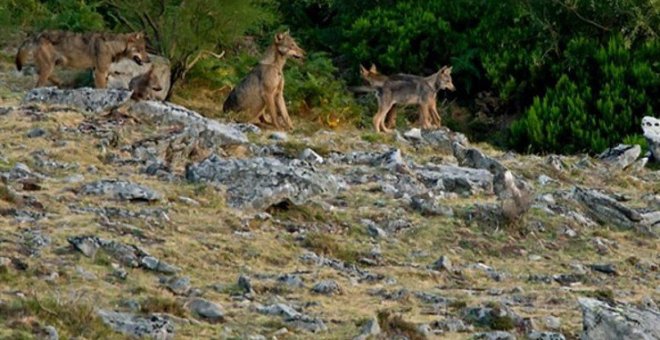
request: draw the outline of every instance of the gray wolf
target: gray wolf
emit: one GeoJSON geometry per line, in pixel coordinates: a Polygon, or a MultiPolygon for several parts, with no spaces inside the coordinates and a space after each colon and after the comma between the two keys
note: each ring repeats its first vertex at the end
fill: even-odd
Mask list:
{"type": "Polygon", "coordinates": [[[259,64],[244,78],[240,82],[230,93],[223,105],[223,112],[240,112],[247,113],[249,123],[259,123],[261,119],[265,121],[264,112],[269,116],[271,124],[278,128],[284,127],[290,129],[294,128],[288,113],[283,95],[284,85],[283,68],[288,58],[301,59],[305,57],[305,52],[288,33],[276,33],[273,44],[268,49],[259,64]]]}
{"type": "Polygon", "coordinates": [[[141,75],[134,77],[129,83],[129,89],[133,91],[131,98],[135,100],[153,100],[157,99],[155,94],[163,89],[159,84],[159,80],[157,76],[154,72],[154,66],[152,65],[149,70],[149,71],[141,75]]]}
{"type": "Polygon", "coordinates": [[[146,41],[143,33],[114,34],[106,33],[78,33],[63,31],[45,31],[25,40],[18,50],[15,60],[17,70],[21,70],[31,54],[32,54],[38,73],[37,87],[45,86],[49,80],[56,85],[60,83],[52,74],[56,65],[64,67],[80,69],[94,69],[95,88],[106,88],[109,67],[112,62],[124,58],[132,59],[136,63],[140,65],[150,62],[146,47],[146,41]]]}
{"type": "Polygon", "coordinates": [[[420,109],[418,124],[425,129],[441,125],[441,119],[437,110],[436,97],[439,90],[455,91],[451,76],[452,67],[444,66],[436,73],[426,77],[407,74],[399,74],[388,76],[379,73],[373,64],[369,70],[360,65],[361,77],[375,90],[378,101],[378,110],[373,119],[374,128],[378,132],[390,132],[396,120],[396,105],[418,105],[420,109]]]}

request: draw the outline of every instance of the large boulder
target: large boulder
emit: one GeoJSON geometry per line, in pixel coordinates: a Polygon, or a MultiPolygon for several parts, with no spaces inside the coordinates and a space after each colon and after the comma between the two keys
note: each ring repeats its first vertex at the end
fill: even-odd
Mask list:
{"type": "Polygon", "coordinates": [[[576,187],[573,193],[575,198],[586,210],[590,217],[603,224],[611,224],[621,229],[635,229],[639,227],[639,223],[644,219],[638,212],[625,206],[609,196],[594,190],[576,187]]]}
{"type": "Polygon", "coordinates": [[[90,88],[68,89],[59,89],[56,87],[46,87],[44,88],[37,88],[33,89],[27,93],[23,100],[23,104],[41,104],[66,107],[76,110],[97,113],[106,112],[123,105],[130,99],[132,92],[128,90],[114,89],[96,89],[90,88]]]}
{"type": "Polygon", "coordinates": [[[660,339],[660,313],[658,310],[648,309],[643,310],[624,305],[611,305],[598,300],[587,298],[579,298],[578,301],[583,313],[583,332],[581,340],[602,339],[635,340],[643,340],[660,339]]]}
{"type": "Polygon", "coordinates": [[[644,135],[647,140],[649,148],[653,156],[655,162],[660,163],[660,119],[655,118],[650,116],[648,117],[644,117],[642,121],[642,128],[644,132],[644,135]]]}
{"type": "Polygon", "coordinates": [[[133,338],[148,338],[158,340],[167,340],[174,339],[174,332],[175,328],[174,323],[167,318],[160,316],[153,315],[149,316],[142,316],[103,310],[99,310],[98,314],[103,322],[109,326],[114,330],[133,338]]]}
{"type": "Polygon", "coordinates": [[[635,163],[635,162],[641,153],[641,147],[638,145],[627,145],[621,144],[614,147],[606,150],[598,156],[599,159],[611,167],[617,169],[621,170],[626,168],[635,163]]]}
{"type": "Polygon", "coordinates": [[[152,85],[157,85],[162,89],[159,91],[154,91],[156,100],[165,100],[170,89],[171,75],[170,64],[169,60],[163,57],[149,54],[151,63],[145,63],[141,65],[136,64],[133,60],[123,58],[111,64],[108,77],[108,88],[123,89],[128,89],[131,79],[138,76],[147,73],[153,65],[153,71],[159,83],[152,85]]]}
{"type": "Polygon", "coordinates": [[[239,125],[227,125],[205,117],[196,112],[174,104],[162,102],[150,101],[140,101],[133,104],[129,107],[129,112],[141,119],[147,120],[157,124],[180,124],[186,127],[186,129],[195,131],[194,135],[198,135],[210,144],[209,146],[219,146],[245,144],[249,142],[248,138],[239,125]]]}
{"type": "Polygon", "coordinates": [[[318,171],[304,162],[296,160],[286,163],[274,158],[260,157],[245,159],[223,159],[215,154],[200,163],[188,166],[186,170],[186,178],[192,182],[211,182],[223,185],[227,188],[227,203],[234,208],[250,208],[258,210],[263,210],[271,206],[288,201],[298,205],[303,204],[315,196],[324,194],[335,195],[343,185],[339,179],[330,174],[318,171]]]}

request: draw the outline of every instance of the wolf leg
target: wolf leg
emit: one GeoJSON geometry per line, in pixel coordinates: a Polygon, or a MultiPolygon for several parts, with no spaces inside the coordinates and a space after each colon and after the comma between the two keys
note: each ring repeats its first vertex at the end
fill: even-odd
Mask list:
{"type": "Polygon", "coordinates": [[[387,113],[386,118],[385,126],[390,129],[394,129],[396,126],[396,119],[397,117],[396,106],[393,106],[389,112],[387,113]]]}
{"type": "Polygon", "coordinates": [[[285,101],[282,92],[280,92],[277,97],[277,107],[283,120],[284,120],[284,123],[289,130],[293,129],[293,125],[290,117],[287,110],[285,101]]]}

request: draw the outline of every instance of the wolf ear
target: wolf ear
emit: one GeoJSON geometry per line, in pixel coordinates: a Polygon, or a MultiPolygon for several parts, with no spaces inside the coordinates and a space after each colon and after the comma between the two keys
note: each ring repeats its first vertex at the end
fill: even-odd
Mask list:
{"type": "Polygon", "coordinates": [[[377,69],[375,65],[376,64],[372,64],[370,70],[371,73],[378,73],[377,69]]]}
{"type": "Polygon", "coordinates": [[[366,68],[361,64],[359,65],[360,73],[362,74],[366,74],[368,72],[366,68]]]}
{"type": "Polygon", "coordinates": [[[441,70],[440,71],[444,74],[451,74],[452,70],[453,67],[451,66],[443,66],[441,70]]]}
{"type": "Polygon", "coordinates": [[[275,36],[275,41],[277,42],[281,42],[284,38],[285,33],[277,33],[275,36]]]}

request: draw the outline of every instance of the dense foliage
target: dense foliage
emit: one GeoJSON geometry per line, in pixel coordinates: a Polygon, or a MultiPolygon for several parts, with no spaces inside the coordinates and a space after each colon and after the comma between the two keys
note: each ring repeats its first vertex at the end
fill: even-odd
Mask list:
{"type": "Polygon", "coordinates": [[[348,93],[344,82],[358,83],[357,65],[375,63],[385,73],[403,72],[427,74],[446,64],[452,64],[458,91],[450,96],[461,105],[477,111],[475,99],[486,93],[492,93],[497,101],[495,115],[516,118],[507,131],[508,145],[524,151],[569,153],[583,151],[596,152],[624,140],[638,140],[640,117],[660,113],[660,45],[658,38],[660,23],[660,0],[512,0],[490,1],[466,0],[225,0],[219,1],[183,0],[0,0],[0,32],[6,37],[17,31],[36,31],[46,28],[60,28],[78,31],[108,29],[121,31],[144,30],[150,37],[151,49],[172,59],[175,81],[196,67],[191,74],[225,86],[236,81],[256,59],[256,55],[233,48],[244,34],[256,36],[262,50],[276,28],[288,26],[306,50],[314,53],[305,65],[292,65],[287,74],[287,95],[296,114],[312,112],[322,121],[344,120],[359,121],[347,117],[362,113],[348,93]],[[196,64],[205,51],[234,51],[223,60],[196,64]],[[217,72],[219,66],[233,72],[217,72]]]}

